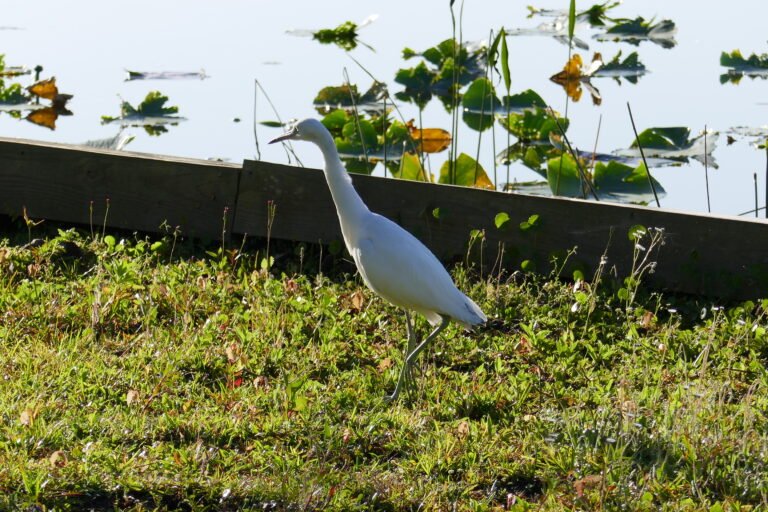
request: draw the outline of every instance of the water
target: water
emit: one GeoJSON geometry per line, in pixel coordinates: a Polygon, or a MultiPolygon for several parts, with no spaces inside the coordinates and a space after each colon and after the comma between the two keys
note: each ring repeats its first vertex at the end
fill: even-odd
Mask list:
{"type": "MultiPolygon", "coordinates": [[[[160,136],[149,136],[141,127],[126,130],[136,137],[127,150],[199,158],[218,158],[236,162],[256,156],[253,128],[254,79],[259,79],[284,119],[317,115],[310,103],[322,86],[342,84],[344,68],[363,91],[372,81],[340,48],[285,34],[286,30],[331,28],[347,20],[359,22],[375,12],[379,20],[360,31],[360,39],[377,51],[360,46],[351,54],[395,93],[403,88],[393,80],[397,70],[417,63],[400,58],[404,46],[421,51],[451,36],[449,1],[309,2],[165,0],[156,3],[142,0],[120,5],[91,1],[63,4],[43,0],[15,3],[4,15],[0,46],[8,65],[44,66],[42,77],[56,76],[60,91],[75,95],[68,106],[75,115],[59,118],[55,132],[0,113],[0,136],[74,143],[114,136],[118,127],[100,124],[101,115],[119,115],[119,96],[135,105],[151,90],[163,91],[186,119],[160,136]],[[207,80],[125,81],[126,71],[206,71],[207,80]]],[[[765,153],[752,148],[745,137],[727,147],[724,132],[735,126],[759,127],[768,123],[768,80],[744,78],[739,85],[720,84],[719,53],[739,48],[745,55],[768,52],[764,29],[768,7],[763,0],[744,0],[715,8],[695,2],[650,1],[628,1],[611,13],[616,16],[670,18],[677,24],[676,47],[667,50],[647,41],[636,47],[626,43],[597,42],[588,27],[578,27],[576,35],[590,44],[590,52],[578,51],[587,62],[595,50],[610,59],[620,48],[625,56],[635,49],[650,72],[633,85],[606,78],[592,80],[603,96],[602,106],[593,106],[587,93],[569,107],[571,142],[583,150],[592,150],[600,114],[603,120],[597,149],[602,152],[627,147],[634,139],[625,104],[630,101],[639,130],[655,126],[688,126],[696,134],[706,126],[721,133],[714,155],[720,168],[709,172],[712,212],[732,215],[755,207],[753,173],[757,172],[761,207],[765,204],[765,153]]],[[[564,90],[547,79],[566,63],[568,48],[545,36],[509,38],[513,93],[532,87],[557,110],[565,110],[564,90]]],[[[542,19],[526,19],[525,3],[467,0],[464,7],[463,40],[483,40],[492,28],[535,27],[542,19]]],[[[694,161],[686,166],[653,169],[654,175],[667,191],[661,206],[680,210],[707,211],[704,166],[694,161]]],[[[280,132],[276,128],[257,127],[262,160],[287,162],[282,148],[264,144],[280,132]]],[[[424,111],[424,127],[450,127],[450,117],[435,100],[424,111]]],[[[321,167],[320,154],[310,145],[297,145],[295,149],[306,166],[321,167]]],[[[477,135],[462,124],[459,134],[460,150],[475,155],[477,135]]],[[[490,175],[493,171],[490,138],[484,134],[480,160],[490,175]]],[[[519,181],[538,179],[538,175],[515,163],[510,177],[519,181]]],[[[259,120],[275,119],[262,95],[258,112],[259,120]]],[[[418,118],[416,106],[400,103],[406,118],[418,118]]],[[[433,172],[448,158],[446,152],[431,157],[433,172]]],[[[566,0],[536,5],[545,8],[567,8],[566,0]]],[[[497,131],[497,149],[502,149],[506,136],[497,131]]],[[[592,5],[578,1],[578,10],[592,5]]]]}

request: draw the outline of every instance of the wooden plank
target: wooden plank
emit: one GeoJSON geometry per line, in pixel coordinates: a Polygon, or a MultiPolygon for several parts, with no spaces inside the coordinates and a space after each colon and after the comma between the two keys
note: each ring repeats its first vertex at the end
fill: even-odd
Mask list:
{"type": "MultiPolygon", "coordinates": [[[[489,272],[503,245],[506,269],[517,269],[523,260],[531,260],[539,271],[549,272],[551,256],[577,248],[563,272],[569,276],[573,268],[584,268],[589,278],[604,254],[608,257],[608,270],[614,269],[620,277],[631,272],[634,243],[626,236],[633,225],[665,228],[665,244],[653,258],[657,261],[655,272],[647,276],[648,282],[658,289],[720,297],[728,299],[768,297],[768,225],[765,221],[678,212],[602,202],[548,198],[354,175],[355,187],[371,209],[396,221],[419,238],[444,260],[466,257],[471,230],[483,230],[485,235],[482,247],[485,270],[489,272]],[[493,220],[502,211],[511,217],[506,229],[498,230],[493,220]],[[536,227],[526,230],[520,229],[519,224],[535,214],[539,216],[536,227]],[[439,208],[440,216],[436,219],[432,212],[439,208]]],[[[328,242],[341,238],[334,206],[321,171],[246,160],[243,170],[234,232],[262,236],[267,232],[269,200],[276,206],[271,232],[271,237],[312,242],[328,242]]],[[[477,243],[472,250],[478,254],[481,244],[477,243]]]]}
{"type": "Polygon", "coordinates": [[[229,226],[234,213],[240,165],[188,159],[163,157],[119,151],[98,150],[89,148],[2,138],[0,142],[0,212],[9,215],[21,215],[24,206],[31,218],[71,222],[102,227],[106,215],[106,224],[111,227],[159,233],[164,222],[173,228],[179,225],[182,235],[205,238],[220,238],[222,234],[224,210],[228,206],[229,226]]]}

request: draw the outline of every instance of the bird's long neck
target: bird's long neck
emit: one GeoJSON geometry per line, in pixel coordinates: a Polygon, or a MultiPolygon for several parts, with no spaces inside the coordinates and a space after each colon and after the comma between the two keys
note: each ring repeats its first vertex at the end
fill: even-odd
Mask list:
{"type": "Polygon", "coordinates": [[[339,158],[332,136],[327,131],[317,143],[323,154],[325,163],[324,172],[340,221],[345,240],[349,239],[350,229],[354,230],[355,223],[364,217],[369,211],[367,207],[354,188],[350,177],[339,158]]]}

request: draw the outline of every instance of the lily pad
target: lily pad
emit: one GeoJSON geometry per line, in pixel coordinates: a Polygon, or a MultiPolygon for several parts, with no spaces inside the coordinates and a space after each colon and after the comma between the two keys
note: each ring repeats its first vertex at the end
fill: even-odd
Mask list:
{"type": "Polygon", "coordinates": [[[637,52],[632,52],[625,59],[621,59],[622,53],[620,50],[611,60],[602,64],[597,70],[592,73],[592,77],[611,77],[615,78],[622,77],[626,80],[632,83],[637,83],[637,79],[647,72],[645,65],[639,60],[637,52]]]}
{"type": "Polygon", "coordinates": [[[135,107],[126,101],[122,101],[120,108],[121,112],[118,117],[106,116],[102,116],[102,124],[114,123],[118,123],[124,126],[142,126],[151,135],[158,135],[166,132],[167,130],[163,125],[175,125],[186,119],[176,115],[178,112],[178,106],[165,106],[169,98],[158,91],[151,91],[139,105],[135,107]]]}
{"type": "Polygon", "coordinates": [[[620,41],[635,45],[647,40],[655,43],[667,49],[674,47],[676,43],[674,36],[677,30],[675,23],[672,20],[664,19],[655,24],[653,19],[646,21],[642,16],[631,20],[619,20],[613,25],[608,28],[605,33],[596,35],[595,38],[601,41],[620,41]]]}
{"type": "Polygon", "coordinates": [[[557,122],[548,109],[538,109],[534,110],[526,110],[518,114],[512,114],[499,120],[502,126],[512,133],[519,141],[526,142],[549,142],[549,136],[551,132],[560,133],[557,125],[558,121],[563,130],[567,131],[569,123],[567,118],[558,117],[557,122]]]}
{"type": "Polygon", "coordinates": [[[410,153],[404,153],[400,160],[400,164],[397,171],[392,173],[395,178],[417,181],[422,181],[426,182],[431,181],[428,177],[429,173],[424,169],[417,155],[410,153]]]}
{"type": "Polygon", "coordinates": [[[453,168],[453,172],[451,172],[451,161],[446,161],[442,166],[440,172],[439,183],[481,188],[494,190],[495,188],[483,167],[474,159],[465,153],[461,153],[458,157],[453,168]]]}
{"type": "Polygon", "coordinates": [[[738,48],[730,53],[722,52],[720,59],[721,66],[728,67],[728,72],[720,76],[720,83],[725,83],[729,82],[738,84],[743,76],[748,76],[751,78],[768,78],[768,54],[764,54],[758,55],[753,53],[748,58],[744,58],[738,48]]]}
{"type": "MultiPolygon", "coordinates": [[[[634,168],[614,160],[607,163],[599,162],[595,165],[594,174],[595,187],[599,193],[601,198],[624,202],[640,202],[645,203],[654,199],[653,190],[648,180],[648,172],[643,162],[634,168]]],[[[656,191],[660,197],[666,194],[660,182],[651,177],[656,191]]]]}
{"type": "Polygon", "coordinates": [[[414,57],[421,56],[424,60],[412,68],[399,69],[394,80],[407,88],[403,91],[396,93],[398,99],[415,103],[420,108],[424,108],[433,95],[439,97],[447,108],[451,108],[453,98],[458,93],[458,89],[485,75],[486,59],[486,51],[483,45],[467,43],[460,45],[453,39],[447,39],[437,45],[419,53],[407,48],[403,52],[403,57],[407,60],[414,57]]]}
{"type": "Polygon", "coordinates": [[[500,101],[495,95],[495,91],[492,82],[486,78],[478,78],[472,83],[464,94],[462,100],[462,106],[464,111],[462,117],[465,123],[474,130],[481,131],[486,130],[492,126],[494,121],[494,110],[500,105],[500,101]]]}
{"type": "MultiPolygon", "coordinates": [[[[655,157],[685,161],[690,157],[701,161],[704,157],[704,132],[691,139],[690,134],[690,129],[686,127],[653,127],[645,130],[639,134],[638,138],[646,157],[655,157]]],[[[712,155],[719,136],[717,132],[707,133],[706,147],[708,164],[715,168],[718,168],[712,155]]],[[[615,150],[613,154],[622,156],[637,157],[641,156],[635,139],[627,149],[615,150]]]]}
{"type": "Polygon", "coordinates": [[[547,163],[547,171],[546,175],[548,184],[553,195],[568,197],[585,197],[584,188],[578,169],[576,162],[571,155],[566,153],[558,157],[550,159],[547,163]]]}
{"type": "Polygon", "coordinates": [[[332,29],[320,29],[313,33],[313,38],[323,44],[334,44],[348,51],[357,47],[357,24],[351,21],[347,21],[332,29]]]}

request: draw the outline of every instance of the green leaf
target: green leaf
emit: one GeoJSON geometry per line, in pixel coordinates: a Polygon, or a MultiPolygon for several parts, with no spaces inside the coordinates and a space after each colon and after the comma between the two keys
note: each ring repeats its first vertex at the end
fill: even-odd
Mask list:
{"type": "Polygon", "coordinates": [[[411,68],[398,70],[395,76],[395,81],[400,84],[405,86],[405,90],[396,94],[397,98],[406,101],[410,101],[416,104],[419,108],[423,108],[432,97],[432,84],[437,75],[432,71],[427,68],[426,64],[422,61],[416,66],[411,68]]]}
{"type": "Polygon", "coordinates": [[[469,86],[462,99],[462,106],[464,111],[462,117],[465,123],[471,128],[478,131],[482,131],[492,127],[494,120],[494,110],[500,103],[496,97],[493,85],[487,78],[478,78],[469,86]]]}
{"type": "Polygon", "coordinates": [[[635,242],[639,241],[647,233],[647,229],[645,226],[638,224],[631,226],[628,231],[628,237],[630,241],[635,242]]]}
{"type": "Polygon", "coordinates": [[[768,70],[768,54],[764,54],[758,55],[753,53],[749,57],[745,59],[739,49],[735,49],[731,53],[721,52],[720,61],[721,66],[728,67],[741,71],[760,70],[768,70]]]}
{"type": "Polygon", "coordinates": [[[506,35],[502,28],[502,34],[504,34],[502,40],[501,54],[502,66],[502,73],[506,91],[508,95],[511,87],[511,77],[509,63],[509,55],[507,43],[506,39],[506,35]]]}
{"type": "Polygon", "coordinates": [[[146,117],[159,117],[171,115],[178,113],[178,107],[176,106],[164,107],[169,98],[158,91],[150,91],[136,110],[137,113],[146,117]]]}
{"type": "Polygon", "coordinates": [[[632,148],[636,148],[638,140],[643,148],[662,149],[680,149],[689,145],[691,141],[689,140],[690,129],[686,127],[655,127],[644,130],[630,146],[632,148]]]}
{"type": "Polygon", "coordinates": [[[313,33],[313,38],[323,44],[334,44],[347,51],[354,49],[357,45],[357,25],[353,22],[347,21],[332,29],[322,29],[313,33]]]}
{"type": "Polygon", "coordinates": [[[505,212],[499,212],[495,217],[494,222],[497,229],[502,229],[508,224],[510,219],[509,215],[505,212]]]}
{"type": "Polygon", "coordinates": [[[550,159],[547,164],[547,181],[553,194],[558,196],[571,197],[583,197],[583,188],[576,162],[570,154],[563,154],[562,156],[550,159]]]}
{"type": "Polygon", "coordinates": [[[349,117],[345,110],[339,109],[327,114],[321,121],[324,126],[329,130],[334,137],[341,137],[344,126],[349,122],[349,117]]]}
{"type": "Polygon", "coordinates": [[[498,61],[499,55],[499,44],[501,39],[504,35],[504,29],[502,28],[498,34],[497,34],[488,50],[488,65],[495,68],[498,61]]]}
{"type": "MultiPolygon", "coordinates": [[[[648,181],[648,173],[645,165],[641,162],[635,169],[618,161],[610,161],[606,162],[597,162],[594,169],[594,180],[595,188],[602,194],[612,195],[617,198],[626,199],[630,196],[640,196],[654,193],[648,181]]],[[[653,179],[657,194],[663,194],[664,190],[659,182],[653,179]]]]}
{"type": "Polygon", "coordinates": [[[521,222],[519,226],[522,231],[527,231],[533,229],[539,225],[539,214],[533,214],[525,221],[521,222]]]}
{"type": "Polygon", "coordinates": [[[345,124],[342,129],[342,135],[345,139],[359,143],[361,142],[366,146],[366,150],[371,150],[378,142],[376,131],[371,122],[366,119],[361,118],[356,121],[352,119],[345,124]]]}
{"type": "Polygon", "coordinates": [[[441,168],[440,173],[439,183],[491,189],[495,188],[481,165],[475,160],[464,152],[458,156],[453,169],[455,180],[451,181],[450,168],[450,161],[446,161],[441,168]]]}
{"type": "Polygon", "coordinates": [[[568,33],[569,41],[572,41],[574,34],[575,25],[576,19],[576,11],[575,0],[571,0],[570,5],[568,17],[568,33]]]}
{"type": "Polygon", "coordinates": [[[400,162],[400,166],[397,178],[402,179],[418,181],[428,181],[426,172],[423,168],[417,155],[407,152],[402,155],[400,162]]]}
{"type": "Polygon", "coordinates": [[[278,121],[262,121],[258,123],[260,124],[268,127],[275,128],[280,128],[284,125],[278,121]]]}

